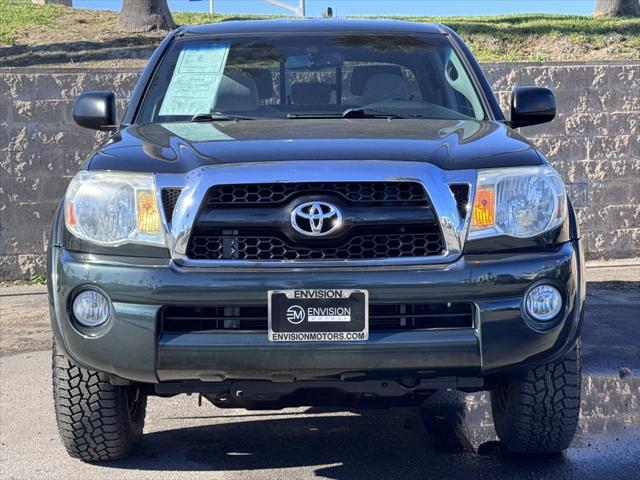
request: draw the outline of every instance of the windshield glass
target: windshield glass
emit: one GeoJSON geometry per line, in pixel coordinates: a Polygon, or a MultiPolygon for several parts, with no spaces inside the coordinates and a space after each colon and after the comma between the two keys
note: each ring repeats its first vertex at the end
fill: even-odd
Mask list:
{"type": "Polygon", "coordinates": [[[475,87],[462,62],[445,36],[433,34],[392,35],[357,33],[330,33],[314,35],[293,34],[236,37],[225,36],[178,40],[164,58],[150,85],[137,119],[138,123],[153,122],[191,121],[194,117],[210,114],[210,120],[222,119],[301,118],[317,116],[353,116],[352,109],[363,110],[358,118],[388,114],[398,118],[485,119],[486,114],[475,87]]]}

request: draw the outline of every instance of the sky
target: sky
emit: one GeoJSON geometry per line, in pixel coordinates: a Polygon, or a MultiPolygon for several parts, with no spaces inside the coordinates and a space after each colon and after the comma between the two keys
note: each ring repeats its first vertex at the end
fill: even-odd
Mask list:
{"type": "MultiPolygon", "coordinates": [[[[320,16],[327,7],[332,7],[335,15],[342,16],[365,15],[418,15],[441,16],[464,15],[492,15],[514,13],[550,13],[588,15],[592,13],[594,0],[307,0],[306,7],[308,16],[320,16]]],[[[286,10],[280,9],[260,0],[214,0],[215,13],[289,14],[286,10]]],[[[167,0],[172,11],[208,12],[209,0],[167,0]]],[[[121,0],[73,0],[73,7],[81,8],[120,10],[121,0]]],[[[299,0],[280,0],[296,6],[299,0]]]]}

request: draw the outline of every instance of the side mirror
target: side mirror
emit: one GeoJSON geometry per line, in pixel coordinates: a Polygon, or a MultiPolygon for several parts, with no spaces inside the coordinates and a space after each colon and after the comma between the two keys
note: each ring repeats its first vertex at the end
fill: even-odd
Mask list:
{"type": "Polygon", "coordinates": [[[551,121],[556,115],[557,108],[554,94],[550,89],[539,87],[514,87],[511,94],[510,119],[508,125],[513,128],[539,124],[551,121]]]}
{"type": "Polygon", "coordinates": [[[117,128],[116,124],[116,115],[115,96],[113,92],[107,91],[96,91],[82,93],[76,100],[73,110],[73,116],[74,120],[79,126],[96,130],[113,130],[117,128]]]}

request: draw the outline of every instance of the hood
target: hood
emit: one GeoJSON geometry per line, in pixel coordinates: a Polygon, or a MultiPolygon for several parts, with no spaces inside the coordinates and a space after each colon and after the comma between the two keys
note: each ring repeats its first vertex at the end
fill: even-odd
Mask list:
{"type": "Polygon", "coordinates": [[[541,158],[528,141],[500,122],[417,119],[279,119],[275,120],[225,121],[202,123],[173,123],[134,125],[116,132],[94,155],[89,164],[89,169],[169,173],[184,173],[204,165],[273,161],[318,160],[388,160],[429,162],[443,169],[485,168],[542,164],[541,158]]]}

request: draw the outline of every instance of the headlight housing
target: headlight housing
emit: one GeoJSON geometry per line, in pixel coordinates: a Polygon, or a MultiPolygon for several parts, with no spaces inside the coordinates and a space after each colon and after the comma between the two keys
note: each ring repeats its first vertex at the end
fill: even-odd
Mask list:
{"type": "Polygon", "coordinates": [[[65,215],[65,224],[70,233],[79,238],[99,245],[114,246],[131,243],[159,246],[165,246],[165,238],[157,200],[154,175],[150,174],[96,171],[81,171],[71,181],[66,192],[64,209],[65,215]]]}
{"type": "Polygon", "coordinates": [[[537,236],[562,224],[566,215],[566,194],[563,182],[557,171],[549,165],[537,167],[522,167],[479,170],[469,234],[470,239],[504,235],[521,238],[537,236]]]}

